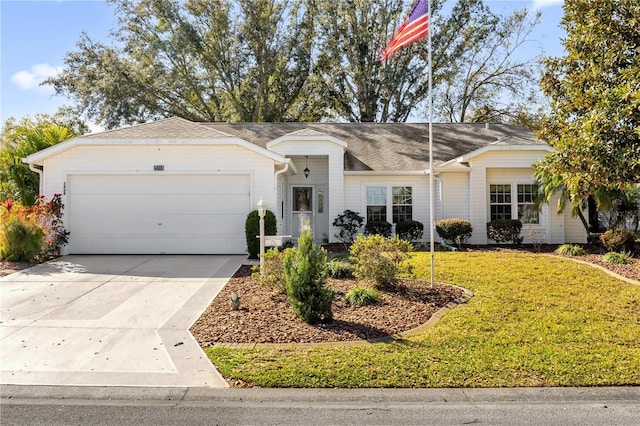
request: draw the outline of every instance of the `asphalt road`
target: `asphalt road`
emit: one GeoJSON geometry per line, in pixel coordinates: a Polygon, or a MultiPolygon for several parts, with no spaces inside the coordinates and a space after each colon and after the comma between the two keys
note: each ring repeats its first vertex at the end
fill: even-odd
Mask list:
{"type": "Polygon", "coordinates": [[[423,425],[427,424],[448,425],[480,424],[501,425],[640,425],[640,387],[594,388],[447,389],[372,389],[356,390],[334,389],[218,389],[196,388],[187,389],[169,388],[92,388],[30,387],[2,387],[0,425],[177,425],[361,425],[423,425]]]}

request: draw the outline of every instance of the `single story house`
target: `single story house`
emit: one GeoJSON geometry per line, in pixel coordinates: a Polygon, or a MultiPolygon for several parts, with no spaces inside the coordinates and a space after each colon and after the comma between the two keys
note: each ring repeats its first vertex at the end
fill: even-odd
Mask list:
{"type": "MultiPolygon", "coordinates": [[[[24,160],[41,175],[41,194],[47,197],[63,193],[65,227],[70,231],[70,241],[65,250],[69,254],[207,253],[236,254],[246,253],[245,220],[261,198],[277,217],[279,234],[296,236],[308,220],[318,242],[336,242],[333,220],[347,208],[371,220],[385,220],[391,223],[412,219],[425,223],[425,238],[429,238],[428,124],[321,123],[197,123],[175,117],[144,124],[80,136],[31,155],[24,160]]],[[[532,231],[542,243],[586,242],[587,236],[579,220],[566,213],[558,215],[553,206],[545,206],[539,214],[532,209],[534,186],[532,165],[553,149],[524,128],[500,124],[468,123],[433,124],[435,220],[446,218],[465,218],[473,224],[472,244],[487,244],[486,223],[497,218],[520,218],[525,223],[522,234],[526,244],[532,231]]]]}

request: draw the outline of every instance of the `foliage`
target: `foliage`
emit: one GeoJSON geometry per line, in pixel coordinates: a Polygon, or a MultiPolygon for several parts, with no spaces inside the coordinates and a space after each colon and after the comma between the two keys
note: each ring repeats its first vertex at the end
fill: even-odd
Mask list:
{"type": "Polygon", "coordinates": [[[542,90],[551,100],[551,113],[544,121],[537,135],[548,142],[554,149],[545,159],[535,165],[537,171],[554,177],[565,186],[575,205],[600,190],[622,190],[630,184],[640,182],[640,95],[638,88],[640,82],[640,3],[632,1],[588,0],[575,0],[565,4],[565,14],[561,24],[567,33],[564,44],[566,55],[562,58],[547,58],[541,84],[542,90]]]}
{"type": "MultiPolygon", "coordinates": [[[[66,53],[64,72],[45,81],[54,86],[56,93],[74,99],[85,115],[108,129],[161,117],[177,116],[194,121],[267,122],[335,120],[365,122],[403,122],[424,105],[428,93],[427,44],[423,41],[404,48],[385,65],[377,59],[381,49],[404,19],[411,2],[407,0],[376,0],[352,2],[320,2],[309,0],[187,0],[110,0],[119,23],[110,43],[101,43],[82,33],[74,51],[66,53]]],[[[433,27],[433,82],[441,95],[444,119],[454,111],[457,120],[465,120],[465,113],[499,104],[500,100],[522,98],[526,90],[513,91],[512,87],[522,88],[530,79],[531,65],[515,59],[513,54],[538,19],[529,19],[524,11],[505,17],[495,16],[481,0],[457,0],[451,8],[443,8],[444,1],[432,1],[433,27]]]]}
{"type": "Polygon", "coordinates": [[[396,235],[401,239],[411,242],[420,240],[422,238],[424,230],[424,226],[420,221],[406,220],[408,221],[403,221],[396,224],[396,235]]]}
{"type": "Polygon", "coordinates": [[[364,236],[373,235],[380,235],[387,238],[391,236],[391,232],[392,226],[389,222],[383,221],[371,221],[366,223],[364,230],[364,236]]]}
{"type": "Polygon", "coordinates": [[[448,219],[443,219],[436,222],[435,227],[437,233],[448,245],[456,245],[460,247],[468,241],[472,234],[472,228],[471,224],[468,220],[455,218],[448,219]]]}
{"type": "Polygon", "coordinates": [[[262,285],[271,287],[279,293],[286,294],[286,283],[284,269],[284,259],[291,252],[295,252],[295,248],[287,248],[283,251],[273,248],[266,251],[263,259],[262,266],[256,265],[253,269],[253,277],[262,285]]]}
{"type": "Polygon", "coordinates": [[[364,306],[378,303],[380,300],[378,293],[374,288],[368,287],[359,287],[352,289],[346,293],[345,298],[348,303],[353,306],[364,306]]]}
{"type": "Polygon", "coordinates": [[[608,263],[617,264],[627,264],[631,263],[631,257],[630,253],[626,252],[619,253],[617,252],[608,252],[603,256],[603,260],[608,263]]]}
{"type": "Polygon", "coordinates": [[[600,235],[600,240],[607,250],[617,252],[627,251],[632,252],[634,249],[636,236],[634,232],[624,229],[611,229],[600,235]]]}
{"type": "Polygon", "coordinates": [[[290,304],[296,316],[307,323],[314,324],[320,322],[330,322],[333,318],[331,307],[334,296],[333,290],[326,287],[327,276],[326,263],[327,256],[325,251],[313,242],[313,236],[311,230],[304,230],[298,240],[298,247],[296,251],[290,250],[285,253],[284,267],[286,282],[286,290],[290,304]]]}
{"type": "Polygon", "coordinates": [[[344,243],[351,243],[358,232],[364,223],[365,218],[358,213],[348,209],[335,218],[332,225],[340,229],[340,231],[335,236],[344,243]]]}
{"type": "Polygon", "coordinates": [[[0,259],[8,261],[24,262],[33,260],[40,251],[43,245],[44,237],[44,232],[37,222],[32,219],[15,215],[11,215],[5,219],[0,227],[0,259]]]}
{"type": "Polygon", "coordinates": [[[291,121],[318,121],[323,117],[321,97],[314,94],[309,79],[313,67],[312,49],[315,38],[314,17],[303,1],[259,0],[192,0],[181,2],[170,0],[111,0],[120,25],[113,33],[114,43],[109,46],[93,40],[86,34],[81,35],[76,51],[66,53],[64,72],[46,81],[55,87],[57,93],[74,99],[86,115],[109,129],[160,117],[178,116],[194,121],[272,122],[291,121]]]}
{"type": "MultiPolygon", "coordinates": [[[[207,354],[225,378],[262,387],[385,388],[461,388],[583,386],[631,386],[640,384],[640,359],[638,349],[639,287],[608,275],[597,268],[560,257],[535,254],[483,252],[436,252],[436,281],[465,287],[476,294],[467,303],[450,311],[433,327],[395,343],[334,346],[310,349],[305,347],[240,349],[218,347],[206,349],[207,354]]],[[[428,277],[430,272],[430,253],[417,253],[410,259],[417,277],[428,277]]]]}
{"type": "MultiPolygon", "coordinates": [[[[245,234],[247,246],[247,250],[250,258],[258,258],[260,250],[260,239],[256,237],[260,235],[260,220],[257,209],[249,213],[245,222],[245,234]]],[[[276,235],[277,231],[277,220],[273,212],[269,210],[266,210],[264,220],[264,229],[265,235],[276,235]]]]}
{"type": "Polygon", "coordinates": [[[442,81],[435,87],[434,108],[439,110],[444,121],[457,122],[504,122],[535,126],[537,119],[534,112],[528,112],[538,102],[536,89],[537,65],[534,61],[524,62],[516,60],[517,54],[529,42],[534,27],[539,23],[540,13],[538,12],[532,17],[526,9],[516,11],[510,16],[500,17],[491,13],[488,7],[481,2],[458,2],[472,5],[468,15],[460,18],[469,20],[465,28],[473,28],[472,32],[461,29],[456,41],[466,41],[457,58],[447,62],[448,70],[442,70],[442,81]]]}
{"type": "Polygon", "coordinates": [[[352,278],[355,268],[354,264],[348,259],[338,258],[334,258],[327,262],[327,269],[328,275],[332,278],[340,279],[343,278],[352,278]]]}
{"type": "Polygon", "coordinates": [[[520,235],[522,228],[522,222],[515,219],[499,219],[488,223],[487,226],[487,234],[488,238],[498,243],[510,242],[516,245],[522,244],[523,239],[520,235]]]}
{"type": "Polygon", "coordinates": [[[4,226],[0,243],[3,248],[0,252],[0,258],[7,260],[13,260],[30,261],[36,258],[43,260],[59,255],[61,247],[68,243],[69,233],[62,224],[63,206],[60,194],[55,194],[51,201],[47,201],[42,197],[37,197],[35,204],[31,206],[25,206],[16,204],[10,199],[0,204],[0,218],[4,226]]]}
{"type": "Polygon", "coordinates": [[[409,254],[412,250],[412,245],[408,242],[395,237],[391,239],[386,238],[381,235],[376,234],[367,236],[358,236],[350,249],[350,254],[355,264],[354,276],[361,280],[368,281],[379,287],[394,284],[397,277],[401,270],[401,264],[409,258],[409,254]]]}
{"type": "Polygon", "coordinates": [[[558,254],[566,256],[581,256],[585,254],[585,250],[580,246],[571,244],[565,244],[558,247],[555,252],[558,254]]]}
{"type": "Polygon", "coordinates": [[[80,133],[86,131],[86,124],[67,117],[64,109],[54,115],[39,114],[33,119],[27,117],[18,122],[12,118],[8,119],[3,126],[0,154],[0,201],[5,201],[10,198],[16,203],[23,205],[30,205],[34,204],[39,193],[39,178],[38,174],[30,170],[28,165],[21,160],[34,153],[71,138],[80,133]]]}

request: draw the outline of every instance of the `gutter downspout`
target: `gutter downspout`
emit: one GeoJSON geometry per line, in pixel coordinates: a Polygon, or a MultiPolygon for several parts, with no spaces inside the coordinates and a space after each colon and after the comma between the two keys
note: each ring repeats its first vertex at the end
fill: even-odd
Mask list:
{"type": "MultiPolygon", "coordinates": [[[[34,172],[36,172],[39,176],[39,190],[38,195],[42,195],[43,193],[43,170],[36,167],[36,165],[32,163],[28,163],[29,169],[34,172]]],[[[25,159],[22,159],[23,162],[26,162],[25,159]]]]}
{"type": "MultiPolygon", "coordinates": [[[[285,163],[284,168],[275,172],[274,177],[274,203],[278,201],[277,195],[278,191],[278,176],[288,171],[290,162],[291,161],[290,159],[286,159],[285,163]]],[[[281,201],[282,210],[281,208],[281,220],[285,219],[284,218],[284,205],[281,201]]]]}

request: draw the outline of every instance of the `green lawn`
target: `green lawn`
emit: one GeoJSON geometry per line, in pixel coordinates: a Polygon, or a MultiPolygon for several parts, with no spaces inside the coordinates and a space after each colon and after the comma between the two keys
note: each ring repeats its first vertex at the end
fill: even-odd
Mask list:
{"type": "MultiPolygon", "coordinates": [[[[240,380],[264,387],[449,387],[548,386],[640,385],[640,287],[616,279],[595,268],[563,258],[544,255],[476,252],[436,253],[436,279],[472,290],[476,294],[470,301],[449,312],[434,328],[401,342],[376,344],[365,346],[283,350],[238,350],[218,348],[208,349],[207,354],[225,377],[240,380]]],[[[429,277],[429,253],[416,253],[412,261],[417,276],[429,277]]]]}

